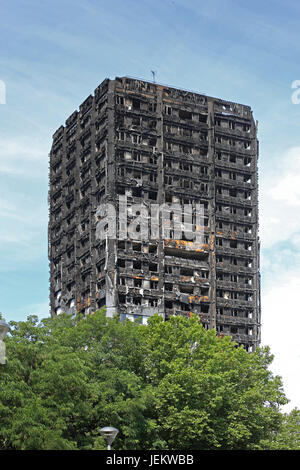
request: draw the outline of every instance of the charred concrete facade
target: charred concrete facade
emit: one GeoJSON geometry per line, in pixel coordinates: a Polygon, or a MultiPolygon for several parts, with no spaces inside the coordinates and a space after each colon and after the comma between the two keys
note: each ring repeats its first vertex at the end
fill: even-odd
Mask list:
{"type": "Polygon", "coordinates": [[[51,314],[81,311],[88,314],[106,305],[109,317],[117,312],[123,317],[138,318],[144,322],[156,312],[168,319],[172,315],[185,315],[196,314],[206,328],[214,328],[222,335],[230,335],[248,350],[253,350],[260,340],[260,292],[258,218],[258,191],[257,170],[258,152],[257,129],[250,107],[194,93],[126,77],[106,80],[82,104],[55,133],[50,154],[49,225],[50,295],[51,314]],[[105,203],[111,204],[119,211],[119,196],[126,198],[127,212],[127,224],[134,215],[130,212],[133,205],[142,203],[146,208],[152,204],[201,204],[204,208],[204,239],[201,248],[189,240],[172,238],[172,230],[167,238],[162,236],[162,220],[158,218],[159,239],[144,241],[138,237],[122,239],[108,237],[104,240],[97,237],[98,208],[105,203]]]}

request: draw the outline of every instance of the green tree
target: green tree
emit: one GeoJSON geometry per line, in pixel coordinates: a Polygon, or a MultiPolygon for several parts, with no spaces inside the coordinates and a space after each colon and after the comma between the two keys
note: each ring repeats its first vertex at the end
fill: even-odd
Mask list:
{"type": "Polygon", "coordinates": [[[261,443],[261,445],[264,449],[279,450],[300,450],[300,410],[294,409],[289,413],[287,413],[282,416],[282,422],[279,430],[275,431],[271,434],[270,439],[266,441],[261,443]]]}
{"type": "Polygon", "coordinates": [[[196,318],[173,317],[165,323],[158,315],[152,318],[147,326],[106,318],[103,310],[85,318],[62,315],[40,321],[35,317],[29,317],[26,322],[11,322],[12,334],[6,340],[8,363],[0,368],[0,449],[104,449],[105,445],[99,434],[99,428],[110,424],[120,430],[114,446],[118,449],[188,449],[251,449],[264,448],[282,432],[282,417],[279,407],[287,402],[280,378],[273,376],[269,369],[272,357],[268,348],[260,349],[250,354],[233,342],[229,337],[219,338],[214,330],[206,331],[196,318]]]}

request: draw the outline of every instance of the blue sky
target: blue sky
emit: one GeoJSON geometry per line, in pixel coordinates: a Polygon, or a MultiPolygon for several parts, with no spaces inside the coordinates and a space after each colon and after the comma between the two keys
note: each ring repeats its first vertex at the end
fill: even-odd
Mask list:
{"type": "Polygon", "coordinates": [[[270,346],[275,356],[273,371],[283,377],[286,392],[291,401],[287,409],[296,406],[300,408],[299,388],[300,330],[299,294],[300,290],[300,106],[292,102],[292,82],[299,79],[300,34],[299,30],[300,2],[296,0],[271,0],[267,2],[234,0],[191,1],[187,0],[132,0],[108,2],[101,0],[55,0],[42,2],[35,0],[2,0],[0,14],[0,79],[6,85],[6,104],[0,104],[0,309],[7,320],[21,320],[34,313],[44,317],[48,315],[47,207],[48,159],[52,134],[105,77],[129,75],[152,80],[151,70],[157,70],[157,81],[250,105],[259,124],[260,154],[259,172],[260,180],[260,234],[262,242],[262,342],[270,346]]]}

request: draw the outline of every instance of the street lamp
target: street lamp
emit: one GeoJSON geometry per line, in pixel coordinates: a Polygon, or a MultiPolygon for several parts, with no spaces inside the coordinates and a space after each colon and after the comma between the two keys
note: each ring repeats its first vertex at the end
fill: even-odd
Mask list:
{"type": "Polygon", "coordinates": [[[100,433],[103,438],[105,439],[107,446],[107,450],[111,450],[111,445],[117,435],[119,431],[116,428],[108,426],[101,429],[100,428],[100,433]]]}
{"type": "Polygon", "coordinates": [[[6,363],[5,352],[5,346],[4,341],[3,341],[6,335],[10,330],[10,326],[2,319],[0,319],[0,364],[4,364],[6,363]]]}

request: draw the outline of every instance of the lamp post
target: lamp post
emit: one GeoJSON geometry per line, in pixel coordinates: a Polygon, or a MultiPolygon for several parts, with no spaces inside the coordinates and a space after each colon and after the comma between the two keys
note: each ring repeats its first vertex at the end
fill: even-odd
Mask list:
{"type": "Polygon", "coordinates": [[[107,450],[111,450],[111,445],[117,435],[119,431],[116,428],[108,426],[101,429],[100,428],[100,433],[103,438],[105,439],[107,446],[107,450]]]}
{"type": "Polygon", "coordinates": [[[4,341],[3,341],[6,335],[10,330],[10,326],[2,319],[0,319],[0,364],[4,364],[6,363],[5,350],[5,346],[4,341]]]}

